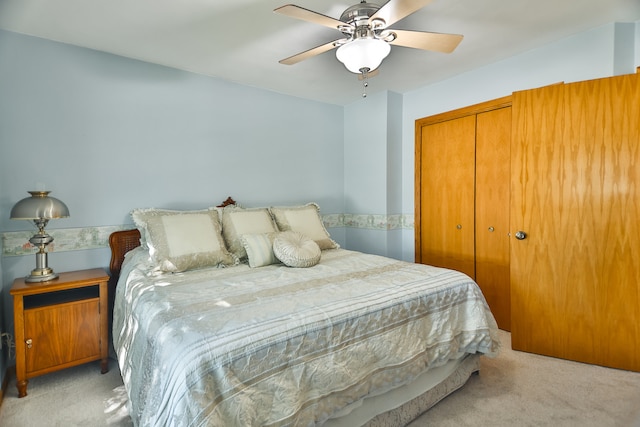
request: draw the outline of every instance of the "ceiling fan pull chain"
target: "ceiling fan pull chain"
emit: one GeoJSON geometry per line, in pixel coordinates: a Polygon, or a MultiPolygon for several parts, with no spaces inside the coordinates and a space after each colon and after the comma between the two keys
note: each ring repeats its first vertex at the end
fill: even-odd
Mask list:
{"type": "Polygon", "coordinates": [[[365,98],[367,97],[366,88],[367,90],[368,84],[368,75],[369,69],[367,68],[363,68],[360,70],[362,74],[363,88],[363,90],[362,97],[365,98]]]}

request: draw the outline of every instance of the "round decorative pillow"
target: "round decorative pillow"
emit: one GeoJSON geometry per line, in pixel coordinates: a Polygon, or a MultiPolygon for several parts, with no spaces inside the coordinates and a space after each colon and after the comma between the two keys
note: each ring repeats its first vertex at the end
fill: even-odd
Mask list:
{"type": "Polygon", "coordinates": [[[321,255],[321,251],[317,243],[313,240],[300,233],[291,231],[285,231],[278,234],[275,238],[273,244],[273,252],[278,259],[287,266],[292,267],[311,267],[315,265],[320,261],[321,255]]]}

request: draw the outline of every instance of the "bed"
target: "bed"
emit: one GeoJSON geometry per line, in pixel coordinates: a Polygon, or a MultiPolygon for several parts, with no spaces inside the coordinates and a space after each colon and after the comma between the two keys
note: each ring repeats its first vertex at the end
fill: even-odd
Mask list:
{"type": "Polygon", "coordinates": [[[110,237],[112,282],[114,286],[113,341],[129,402],[130,414],[135,426],[360,426],[404,426],[449,394],[461,387],[478,368],[480,355],[494,356],[499,348],[497,325],[478,286],[467,276],[459,272],[342,249],[330,237],[321,222],[317,205],[310,204],[292,207],[243,209],[231,206],[195,211],[142,210],[131,212],[138,229],[115,232],[110,237]],[[172,255],[161,246],[173,239],[172,255]]]}

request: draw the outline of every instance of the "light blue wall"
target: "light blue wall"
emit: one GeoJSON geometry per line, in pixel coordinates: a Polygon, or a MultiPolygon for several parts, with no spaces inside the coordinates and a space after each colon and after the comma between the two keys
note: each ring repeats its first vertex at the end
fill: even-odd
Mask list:
{"type": "MultiPolygon", "coordinates": [[[[28,196],[27,191],[43,186],[69,206],[71,218],[50,221],[49,229],[131,224],[128,213],[134,207],[201,208],[218,204],[230,195],[247,207],[318,201],[323,213],[342,213],[344,209],[343,107],[305,100],[103,53],[8,32],[0,31],[0,232],[31,229],[29,222],[9,220],[10,208],[19,200],[28,196]]],[[[0,258],[2,301],[1,331],[13,331],[12,300],[8,293],[14,278],[26,275],[35,265],[34,255],[0,258]]],[[[106,249],[51,253],[48,262],[57,271],[108,266],[109,254],[106,249]]],[[[332,236],[344,246],[344,230],[331,230],[332,236]]],[[[0,364],[0,378],[4,375],[7,363],[4,354],[0,364]]]]}
{"type": "Polygon", "coordinates": [[[345,107],[344,112],[344,151],[345,163],[350,166],[344,171],[345,205],[345,213],[386,213],[386,194],[387,124],[387,101],[388,95],[385,91],[368,96],[365,100],[345,107]]]}
{"type": "MultiPolygon", "coordinates": [[[[357,107],[347,106],[344,111],[344,150],[345,164],[350,166],[344,171],[345,207],[345,213],[352,214],[360,214],[364,213],[381,214],[386,214],[386,172],[387,142],[386,138],[387,130],[387,92],[367,96],[365,102],[357,103],[357,107]]],[[[351,249],[382,255],[386,255],[386,232],[378,229],[370,229],[348,228],[346,232],[346,240],[351,249]]]]}
{"type": "MultiPolygon", "coordinates": [[[[403,96],[397,93],[389,92],[388,96],[387,123],[387,180],[386,184],[387,194],[387,214],[391,215],[398,214],[412,214],[412,211],[404,211],[402,205],[402,170],[403,166],[402,161],[402,127],[403,105],[403,96]]],[[[404,227],[390,229],[387,233],[387,251],[386,255],[395,258],[413,261],[413,257],[409,258],[405,258],[403,251],[403,231],[404,227]]]]}
{"type": "Polygon", "coordinates": [[[636,26],[632,23],[619,23],[614,26],[614,41],[613,64],[613,74],[615,75],[626,74],[634,68],[635,54],[635,36],[636,26]]]}
{"type": "Polygon", "coordinates": [[[635,22],[634,52],[635,64],[640,64],[640,21],[635,22]]]}
{"type": "MultiPolygon", "coordinates": [[[[345,185],[345,214],[376,214],[382,217],[402,214],[401,152],[402,130],[400,125],[402,117],[402,95],[392,92],[382,92],[368,97],[363,101],[346,106],[344,114],[345,120],[344,140],[345,144],[345,185]]],[[[348,227],[345,231],[346,244],[351,249],[402,259],[401,232],[399,228],[389,229],[378,226],[369,228],[363,227],[348,227]]]]}

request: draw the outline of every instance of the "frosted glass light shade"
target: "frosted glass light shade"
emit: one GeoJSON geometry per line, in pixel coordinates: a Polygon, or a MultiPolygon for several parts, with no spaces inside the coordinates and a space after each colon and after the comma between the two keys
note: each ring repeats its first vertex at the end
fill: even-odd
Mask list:
{"type": "Polygon", "coordinates": [[[353,73],[360,74],[362,68],[368,68],[368,71],[372,71],[379,67],[383,59],[387,57],[390,52],[391,47],[388,43],[382,40],[371,38],[358,38],[339,47],[336,52],[337,59],[344,64],[347,69],[353,73]]]}

